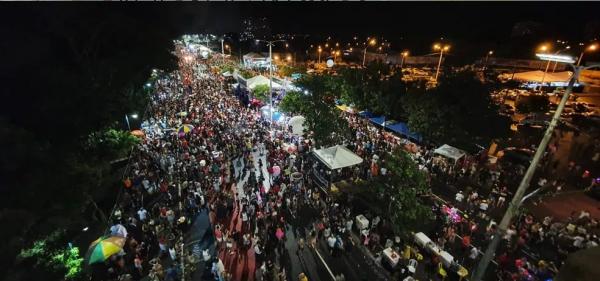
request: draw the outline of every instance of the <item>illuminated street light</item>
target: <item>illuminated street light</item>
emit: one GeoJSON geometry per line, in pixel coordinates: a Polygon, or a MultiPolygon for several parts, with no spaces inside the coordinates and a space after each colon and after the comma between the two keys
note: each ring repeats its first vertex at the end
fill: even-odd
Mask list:
{"type": "Polygon", "coordinates": [[[437,44],[437,42],[434,46],[434,50],[438,50],[440,51],[440,55],[438,64],[436,72],[435,81],[437,84],[440,69],[444,51],[448,51],[450,47],[450,45],[445,45],[437,44]]]}
{"type": "Polygon", "coordinates": [[[136,119],[138,118],[138,114],[134,114],[136,113],[132,114],[126,114],[125,117],[126,123],[129,131],[131,131],[130,123],[129,118],[130,116],[132,119],[136,119]]]}
{"type": "Polygon", "coordinates": [[[409,51],[405,51],[401,53],[402,57],[400,68],[402,68],[404,63],[405,58],[409,55],[409,51]]]}
{"type": "Polygon", "coordinates": [[[487,68],[489,57],[493,55],[494,51],[492,50],[491,50],[486,54],[485,61],[484,65],[482,69],[483,70],[485,70],[487,68]]]}
{"type": "Polygon", "coordinates": [[[376,45],[377,42],[376,42],[375,38],[371,39],[367,38],[368,40],[368,45],[364,43],[362,44],[365,44],[364,52],[363,57],[363,61],[362,65],[363,67],[365,66],[366,58],[366,52],[369,44],[370,45],[374,45],[372,46],[376,45]]]}
{"type": "Polygon", "coordinates": [[[318,52],[318,64],[322,63],[321,62],[321,54],[322,50],[320,46],[319,45],[318,52]]]}
{"type": "Polygon", "coordinates": [[[582,60],[583,56],[586,51],[591,52],[596,51],[598,49],[598,45],[599,44],[595,43],[586,48],[582,51],[577,62],[577,66],[579,66],[582,60]]]}

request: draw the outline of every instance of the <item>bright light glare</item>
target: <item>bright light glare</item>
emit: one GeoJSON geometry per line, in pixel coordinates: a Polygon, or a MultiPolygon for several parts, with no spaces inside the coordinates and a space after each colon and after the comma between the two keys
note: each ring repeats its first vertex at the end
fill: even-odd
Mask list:
{"type": "Polygon", "coordinates": [[[130,116],[134,119],[137,119],[138,118],[138,114],[133,114],[130,116]]]}
{"type": "Polygon", "coordinates": [[[85,232],[90,228],[86,226],[86,227],[83,228],[82,231],[85,232]]]}
{"type": "Polygon", "coordinates": [[[543,54],[542,54],[537,54],[535,55],[541,59],[541,60],[552,61],[567,63],[574,63],[575,61],[573,57],[564,55],[543,54]]]}

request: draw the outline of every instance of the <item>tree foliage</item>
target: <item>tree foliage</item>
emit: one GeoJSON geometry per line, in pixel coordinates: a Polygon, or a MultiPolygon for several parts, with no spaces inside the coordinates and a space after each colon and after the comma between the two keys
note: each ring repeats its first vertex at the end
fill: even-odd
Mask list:
{"type": "Polygon", "coordinates": [[[299,114],[304,111],[303,110],[302,106],[304,105],[304,93],[297,91],[289,91],[291,92],[287,92],[279,104],[279,109],[284,112],[290,113],[291,114],[299,114]]]}
{"type": "Polygon", "coordinates": [[[400,97],[404,96],[407,92],[408,86],[402,79],[402,73],[392,68],[391,66],[380,61],[373,61],[368,63],[366,68],[355,68],[357,69],[345,68],[340,70],[340,81],[341,99],[348,104],[352,104],[357,108],[361,110],[370,110],[377,114],[383,114],[398,120],[402,119],[403,115],[400,97]]]}
{"type": "Polygon", "coordinates": [[[350,130],[346,119],[343,118],[340,113],[335,107],[335,101],[339,96],[339,90],[340,83],[336,80],[340,78],[327,75],[309,75],[299,79],[296,83],[297,86],[307,91],[306,96],[296,92],[285,104],[286,110],[295,109],[305,117],[305,126],[313,133],[312,137],[319,146],[329,146],[342,143],[350,135],[350,130]]]}
{"type": "Polygon", "coordinates": [[[283,77],[289,77],[293,74],[299,73],[300,74],[305,74],[307,70],[305,65],[298,65],[294,66],[285,64],[287,65],[280,66],[278,70],[278,74],[283,77]]]}
{"type": "Polygon", "coordinates": [[[264,84],[262,85],[257,85],[252,91],[254,97],[264,102],[268,102],[269,100],[270,89],[268,85],[264,84]]]}
{"type": "Polygon", "coordinates": [[[81,7],[47,7],[38,10],[23,6],[17,9],[21,17],[17,18],[4,9],[0,11],[0,28],[4,35],[3,54],[7,55],[0,66],[4,81],[0,106],[0,210],[0,223],[11,229],[1,233],[0,260],[2,276],[18,275],[24,280],[42,280],[45,274],[27,271],[16,272],[17,268],[10,266],[21,249],[57,229],[79,227],[82,222],[103,224],[102,220],[93,223],[89,210],[100,208],[109,209],[114,203],[116,183],[120,174],[110,166],[109,161],[121,156],[131,145],[130,139],[118,130],[125,125],[115,126],[128,113],[143,113],[148,102],[148,91],[143,88],[154,68],[169,70],[175,67],[175,58],[169,51],[176,34],[172,28],[157,22],[164,15],[157,10],[141,13],[137,10],[93,6],[81,7]],[[108,141],[89,146],[90,135],[108,141]]]}
{"type": "Polygon", "coordinates": [[[254,77],[254,75],[255,75],[253,71],[246,69],[242,68],[238,70],[239,75],[243,77],[244,79],[248,79],[254,77]]]}
{"type": "Polygon", "coordinates": [[[19,253],[18,258],[21,263],[32,263],[36,269],[40,269],[64,280],[82,280],[83,259],[80,255],[78,247],[67,246],[65,243],[65,230],[56,230],[46,237],[42,239],[35,241],[31,247],[24,249],[19,253]]]}
{"type": "Polygon", "coordinates": [[[398,147],[389,157],[385,157],[385,163],[380,164],[388,170],[388,175],[376,178],[374,183],[384,205],[388,206],[387,211],[387,215],[391,220],[395,233],[406,236],[411,231],[419,229],[419,226],[432,217],[432,212],[430,207],[422,202],[420,196],[428,193],[428,186],[425,173],[418,169],[417,165],[407,152],[398,147]]]}
{"type": "Polygon", "coordinates": [[[465,140],[479,140],[487,142],[489,139],[503,136],[508,133],[509,128],[507,119],[499,115],[497,106],[492,101],[489,94],[491,85],[481,82],[472,71],[461,71],[459,72],[450,72],[441,78],[438,86],[427,91],[411,89],[403,100],[402,106],[406,112],[409,127],[413,130],[422,134],[427,140],[445,142],[455,142],[465,140]]]}

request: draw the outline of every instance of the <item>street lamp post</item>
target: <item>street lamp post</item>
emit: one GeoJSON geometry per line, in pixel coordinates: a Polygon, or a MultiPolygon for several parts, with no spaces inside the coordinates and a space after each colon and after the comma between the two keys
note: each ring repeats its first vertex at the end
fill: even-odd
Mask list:
{"type": "Polygon", "coordinates": [[[488,61],[490,56],[493,55],[494,52],[491,50],[486,54],[485,61],[484,65],[483,70],[487,69],[488,61]]]}
{"type": "Polygon", "coordinates": [[[580,66],[580,64],[582,60],[584,54],[586,50],[589,51],[594,51],[598,49],[598,45],[596,44],[592,44],[583,50],[580,55],[577,62],[577,66],[580,66]]]}
{"type": "Polygon", "coordinates": [[[543,137],[525,174],[522,179],[517,190],[508,207],[495,233],[491,242],[479,263],[477,268],[473,275],[473,281],[481,281],[486,270],[496,251],[496,249],[500,241],[505,234],[510,224],[512,219],[517,212],[523,201],[524,196],[536,169],[538,164],[546,150],[548,144],[553,134],[554,129],[558,123],[561,114],[572,91],[574,85],[578,79],[582,70],[590,68],[600,67],[600,65],[596,65],[585,67],[574,65],[575,61],[572,57],[568,56],[551,55],[547,54],[536,54],[542,60],[563,62],[568,64],[572,67],[574,71],[568,83],[568,87],[563,95],[561,100],[543,137]]]}
{"type": "MultiPolygon", "coordinates": [[[[129,118],[129,114],[126,114],[125,117],[126,123],[129,131],[131,131],[130,123],[129,118]]],[[[138,117],[138,115],[136,114],[131,114],[131,118],[133,119],[137,119],[138,117]]]]}
{"type": "Polygon", "coordinates": [[[364,68],[366,60],[366,55],[367,49],[369,45],[374,45],[376,44],[376,40],[374,39],[370,39],[372,40],[369,40],[365,46],[363,56],[363,60],[362,65],[364,68]]]}
{"type": "Polygon", "coordinates": [[[270,129],[272,129],[272,122],[273,124],[272,116],[273,112],[272,91],[272,71],[273,67],[272,63],[273,59],[272,54],[272,47],[275,43],[280,42],[285,42],[285,40],[258,40],[258,39],[255,41],[260,42],[266,42],[269,47],[269,108],[270,112],[269,117],[270,118],[269,123],[270,129]]]}
{"type": "Polygon", "coordinates": [[[400,69],[402,69],[405,59],[409,54],[409,52],[407,51],[403,51],[401,55],[402,55],[401,63],[400,65],[400,69]]]}
{"type": "Polygon", "coordinates": [[[440,69],[444,51],[448,51],[450,47],[449,45],[445,45],[443,46],[439,44],[435,44],[434,46],[434,50],[440,50],[440,54],[437,68],[435,77],[435,81],[437,84],[440,69]]]}
{"type": "Polygon", "coordinates": [[[321,62],[321,54],[322,50],[320,46],[318,48],[318,64],[322,63],[321,62]]]}
{"type": "Polygon", "coordinates": [[[224,47],[224,38],[221,38],[222,55],[222,61],[224,65],[225,62],[224,47]]]}

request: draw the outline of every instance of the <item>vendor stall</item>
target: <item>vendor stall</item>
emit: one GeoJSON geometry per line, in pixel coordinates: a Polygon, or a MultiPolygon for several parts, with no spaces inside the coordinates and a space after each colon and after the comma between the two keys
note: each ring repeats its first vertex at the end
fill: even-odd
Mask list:
{"type": "Polygon", "coordinates": [[[389,248],[387,248],[383,250],[383,254],[386,260],[390,265],[393,269],[397,265],[400,259],[400,255],[394,250],[393,249],[388,247],[389,248]]]}
{"type": "Polygon", "coordinates": [[[445,157],[454,160],[455,163],[467,154],[464,151],[446,144],[445,144],[440,147],[434,150],[434,153],[445,157]]]}

